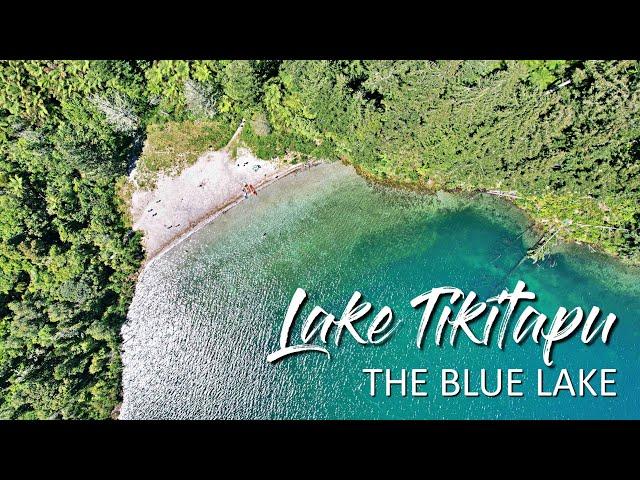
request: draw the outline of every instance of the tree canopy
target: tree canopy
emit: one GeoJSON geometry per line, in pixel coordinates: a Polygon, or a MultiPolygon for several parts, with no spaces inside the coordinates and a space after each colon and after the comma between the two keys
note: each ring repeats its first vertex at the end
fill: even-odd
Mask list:
{"type": "MultiPolygon", "coordinates": [[[[143,253],[138,232],[133,232],[116,187],[132,166],[146,134],[168,144],[224,145],[227,139],[213,139],[214,135],[228,135],[243,117],[248,120],[241,139],[263,157],[310,157],[349,162],[370,179],[434,191],[438,189],[513,192],[514,201],[555,237],[586,242],[631,262],[640,263],[640,70],[638,61],[252,61],[248,60],[164,61],[0,61],[0,394],[0,418],[107,418],[120,398],[120,328],[125,318],[143,253]]],[[[171,158],[153,157],[159,168],[170,168],[171,158]]]]}

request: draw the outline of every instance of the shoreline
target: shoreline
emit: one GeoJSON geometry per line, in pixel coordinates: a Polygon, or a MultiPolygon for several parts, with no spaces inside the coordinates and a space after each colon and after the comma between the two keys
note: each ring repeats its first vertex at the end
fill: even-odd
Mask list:
{"type": "MultiPolygon", "coordinates": [[[[435,190],[423,184],[416,184],[379,179],[355,165],[342,161],[343,164],[354,167],[356,173],[366,181],[375,184],[388,187],[428,194],[434,194],[439,190],[454,194],[468,195],[471,200],[478,195],[486,195],[499,198],[519,211],[531,222],[529,228],[541,235],[545,229],[543,224],[533,216],[524,208],[507,195],[497,195],[482,189],[469,190],[459,189],[446,189],[440,188],[435,190]]],[[[143,271],[146,267],[217,218],[242,202],[244,196],[238,195],[204,214],[196,219],[194,225],[178,236],[172,239],[150,256],[146,255],[140,266],[139,273],[143,271]]],[[[627,268],[640,268],[640,264],[633,263],[626,259],[605,251],[600,245],[587,243],[572,239],[560,238],[560,244],[555,246],[554,253],[558,253],[571,246],[585,246],[593,252],[619,262],[627,268]]],[[[307,167],[311,168],[324,162],[313,159],[306,163],[291,164],[287,169],[277,171],[261,180],[255,186],[258,191],[266,188],[278,180],[307,167]]],[[[242,129],[242,124],[234,136],[242,129]]],[[[232,143],[232,139],[224,150],[232,143]]]]}
{"type": "MultiPolygon", "coordinates": [[[[137,287],[140,276],[148,266],[176,247],[189,237],[203,228],[223,214],[240,204],[245,198],[240,194],[214,209],[210,210],[195,221],[195,225],[165,244],[155,253],[151,256],[147,256],[145,251],[145,257],[141,263],[136,273],[135,283],[137,287]]],[[[263,179],[255,185],[257,191],[263,190],[279,180],[297,172],[317,166],[325,162],[318,160],[311,160],[305,163],[292,164],[287,168],[283,170],[277,170],[272,174],[263,179]]],[[[111,413],[111,418],[116,421],[120,421],[121,409],[123,402],[123,395],[120,395],[117,403],[111,413]]],[[[120,348],[124,347],[124,341],[120,340],[120,348]]]]}
{"type": "MultiPolygon", "coordinates": [[[[235,197],[207,212],[199,218],[195,220],[194,225],[178,236],[166,243],[161,248],[151,255],[145,255],[145,258],[141,264],[139,271],[140,273],[149,265],[177,246],[185,240],[217,218],[242,202],[245,198],[240,194],[235,197]]],[[[278,170],[271,175],[266,177],[255,185],[257,191],[262,190],[279,180],[288,176],[293,173],[303,170],[307,167],[311,168],[322,163],[321,161],[310,161],[312,162],[294,164],[283,170],[278,170]]]]}
{"type": "MultiPolygon", "coordinates": [[[[521,205],[517,204],[515,200],[518,198],[510,195],[499,195],[489,190],[478,188],[471,189],[455,188],[445,188],[441,187],[435,188],[426,184],[426,182],[406,182],[393,179],[381,179],[363,169],[361,166],[353,165],[357,173],[368,182],[388,187],[393,188],[427,194],[434,194],[438,191],[443,191],[448,193],[466,195],[472,198],[478,195],[489,195],[498,198],[514,207],[524,214],[529,221],[533,223],[532,228],[536,230],[540,235],[547,230],[544,222],[537,218],[521,205]]],[[[559,253],[568,246],[583,246],[589,249],[594,253],[607,257],[619,262],[625,267],[635,269],[640,269],[640,261],[636,262],[628,258],[606,251],[603,246],[598,243],[594,243],[582,241],[576,239],[559,236],[559,243],[551,253],[559,253]]],[[[343,161],[344,165],[352,165],[351,163],[343,161]]]]}
{"type": "MultiPolygon", "coordinates": [[[[310,305],[340,305],[340,291],[348,295],[357,287],[358,291],[380,303],[381,296],[390,300],[382,304],[399,309],[398,316],[413,314],[405,300],[410,293],[439,285],[469,285],[478,284],[484,298],[512,289],[517,280],[523,280],[538,297],[548,295],[551,311],[559,306],[562,291],[571,295],[571,305],[591,305],[594,297],[608,311],[614,311],[622,317],[633,313],[638,297],[616,309],[620,291],[606,279],[612,272],[603,272],[599,263],[577,258],[575,264],[590,264],[593,275],[562,263],[554,271],[551,266],[522,269],[508,279],[504,277],[521,250],[516,240],[518,231],[502,228],[502,209],[485,208],[485,214],[496,220],[488,223],[482,214],[468,215],[464,208],[449,208],[448,196],[436,199],[374,189],[351,169],[333,162],[286,178],[239,208],[152,266],[141,279],[123,334],[123,420],[163,418],[241,418],[262,413],[273,416],[273,405],[250,380],[251,374],[238,373],[238,366],[254,364],[262,386],[275,393],[307,388],[304,367],[293,378],[278,382],[264,357],[275,349],[264,350],[265,338],[273,344],[269,326],[279,325],[281,307],[286,306],[298,284],[319,300],[310,305]],[[236,382],[232,387],[217,390],[229,377],[236,382]],[[487,270],[498,254],[504,255],[501,260],[487,270]],[[247,395],[256,395],[251,405],[244,401],[247,395]],[[238,229],[244,229],[242,241],[238,241],[238,229]],[[423,223],[426,215],[435,221],[423,223]],[[466,256],[469,261],[454,260],[466,256]]],[[[339,372],[318,386],[318,391],[339,408],[341,402],[331,394],[331,386],[346,377],[339,372]]],[[[293,401],[277,413],[283,416],[304,413],[306,407],[293,401]]],[[[344,364],[366,361],[367,350],[350,350],[344,364]]],[[[391,357],[405,354],[402,344],[388,353],[391,357]]],[[[407,361],[419,361],[421,352],[416,350],[407,361]]],[[[398,403],[398,415],[408,412],[398,403]]],[[[624,328],[633,328],[633,322],[624,322],[624,328]]],[[[329,406],[327,416],[338,411],[329,406]]],[[[359,380],[357,371],[352,373],[356,384],[359,380]]],[[[313,412],[314,398],[309,398],[310,407],[313,412]]],[[[496,205],[509,205],[495,198],[496,205]]],[[[618,283],[626,278],[614,276],[618,283]]]]}

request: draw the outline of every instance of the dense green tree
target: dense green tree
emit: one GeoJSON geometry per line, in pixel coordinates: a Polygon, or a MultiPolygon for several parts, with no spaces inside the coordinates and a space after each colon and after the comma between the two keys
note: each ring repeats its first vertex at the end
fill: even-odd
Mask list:
{"type": "Polygon", "coordinates": [[[115,179],[126,172],[128,154],[146,106],[144,78],[139,65],[125,62],[2,62],[0,66],[0,115],[3,127],[0,148],[0,187],[4,191],[0,201],[0,254],[2,307],[0,311],[0,416],[28,418],[107,418],[118,399],[120,371],[118,330],[125,316],[141,254],[138,236],[131,233],[116,205],[115,179]]]}
{"type": "Polygon", "coordinates": [[[222,80],[225,97],[224,98],[224,103],[221,107],[221,112],[233,111],[241,114],[249,111],[256,107],[258,98],[260,93],[260,85],[258,81],[258,75],[254,67],[254,62],[243,60],[235,60],[226,62],[222,76],[222,80]]]}
{"type": "MultiPolygon", "coordinates": [[[[516,202],[532,214],[545,228],[559,229],[558,237],[596,244],[609,252],[638,262],[639,178],[639,78],[637,61],[391,61],[283,62],[278,76],[264,83],[264,105],[273,129],[272,137],[296,137],[324,146],[323,154],[348,160],[372,178],[430,189],[497,190],[518,192],[516,202]]],[[[246,133],[247,140],[258,146],[269,142],[246,133]]],[[[316,156],[321,152],[316,148],[304,152],[316,156]]]]}
{"type": "MultiPolygon", "coordinates": [[[[640,61],[245,61],[4,61],[0,62],[0,418],[107,418],[120,398],[120,327],[126,316],[141,258],[140,234],[132,232],[116,188],[131,167],[146,133],[189,145],[225,144],[227,139],[211,139],[234,130],[242,117],[248,120],[241,139],[264,157],[342,159],[372,179],[429,190],[488,190],[508,194],[554,237],[586,242],[636,263],[640,262],[640,61]]],[[[550,250],[543,244],[531,254],[536,259],[550,250]]]]}

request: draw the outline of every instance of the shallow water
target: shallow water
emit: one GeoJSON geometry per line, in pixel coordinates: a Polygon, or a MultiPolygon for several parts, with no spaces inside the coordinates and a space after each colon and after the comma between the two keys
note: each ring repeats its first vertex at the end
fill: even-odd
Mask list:
{"type": "Polygon", "coordinates": [[[441,418],[640,418],[639,336],[640,332],[638,272],[576,246],[537,265],[527,261],[513,271],[531,241],[527,220],[509,204],[480,196],[472,200],[448,194],[429,196],[370,186],[347,167],[332,163],[284,179],[225,214],[149,265],[141,276],[123,333],[124,395],[121,418],[311,418],[316,419],[441,418]],[[521,279],[538,297],[535,308],[552,317],[560,306],[601,307],[604,314],[612,312],[620,318],[607,346],[598,341],[586,347],[575,337],[554,348],[555,368],[544,367],[541,347],[529,339],[519,346],[507,339],[505,348],[475,346],[462,334],[452,348],[446,331],[443,347],[434,345],[435,316],[420,350],[414,344],[422,309],[413,309],[408,301],[431,288],[449,285],[477,293],[481,301],[515,285],[521,279]],[[331,359],[320,353],[301,353],[270,365],[265,357],[277,349],[280,330],[291,297],[298,286],[310,295],[302,311],[303,319],[316,304],[339,317],[355,289],[375,308],[359,330],[365,335],[368,323],[383,305],[390,306],[399,325],[387,343],[361,346],[345,335],[339,347],[330,344],[331,359]],[[440,397],[439,381],[440,368],[472,369],[477,375],[478,369],[524,368],[524,397],[440,397]],[[541,367],[549,378],[565,367],[573,374],[580,368],[616,368],[616,397],[574,398],[563,392],[554,400],[535,396],[536,371],[541,367]],[[369,395],[369,381],[362,368],[391,368],[396,377],[402,368],[429,368],[428,397],[402,397],[397,386],[391,397],[369,395]]]}

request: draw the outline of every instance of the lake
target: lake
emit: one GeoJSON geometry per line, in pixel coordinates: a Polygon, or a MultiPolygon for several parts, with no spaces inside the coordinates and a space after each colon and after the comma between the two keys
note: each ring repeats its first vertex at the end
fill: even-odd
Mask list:
{"type": "Polygon", "coordinates": [[[368,184],[351,169],[338,163],[321,165],[279,181],[227,212],[162,256],[150,262],[140,277],[123,332],[124,396],[120,419],[583,419],[640,418],[640,317],[639,271],[577,245],[567,246],[539,264],[520,260],[537,237],[526,217],[507,202],[484,195],[467,196],[444,193],[427,195],[368,184]],[[585,346],[577,336],[554,346],[553,367],[544,366],[540,344],[505,342],[504,349],[476,345],[462,335],[454,345],[433,343],[436,316],[420,350],[415,342],[422,311],[409,305],[413,298],[433,288],[447,285],[474,292],[482,300],[514,288],[519,279],[538,296],[534,308],[552,317],[561,305],[570,310],[578,305],[587,312],[595,305],[619,318],[607,345],[597,340],[585,346]],[[280,332],[291,299],[298,286],[307,292],[308,299],[301,309],[301,322],[316,304],[339,318],[354,290],[374,306],[363,326],[363,336],[374,315],[384,306],[389,306],[398,325],[388,342],[362,345],[345,336],[338,347],[332,341],[326,346],[332,357],[316,352],[296,354],[268,364],[266,357],[278,349],[280,332]],[[487,380],[495,385],[497,369],[523,369],[523,396],[440,396],[440,369],[468,369],[473,389],[478,387],[481,368],[491,373],[487,380]],[[577,380],[580,369],[616,369],[615,397],[571,396],[565,391],[554,398],[536,396],[537,369],[549,380],[566,368],[577,380]],[[403,369],[428,369],[427,396],[400,395],[399,387],[387,398],[382,382],[375,397],[370,396],[370,378],[362,369],[388,369],[398,378],[403,369]]]}

